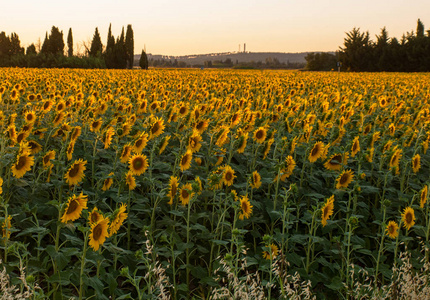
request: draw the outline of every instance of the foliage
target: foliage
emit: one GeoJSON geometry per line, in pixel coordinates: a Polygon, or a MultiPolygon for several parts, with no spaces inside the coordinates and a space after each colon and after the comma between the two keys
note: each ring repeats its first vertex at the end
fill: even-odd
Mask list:
{"type": "Polygon", "coordinates": [[[345,69],[349,71],[396,71],[417,72],[430,71],[430,52],[427,50],[430,49],[430,31],[425,36],[423,23],[418,18],[416,34],[410,33],[403,35],[400,43],[396,38],[389,38],[386,28],[382,28],[380,34],[375,43],[371,40],[368,32],[362,33],[359,28],[355,28],[351,31],[347,33],[347,37],[344,40],[344,47],[340,49],[340,59],[345,69]]]}
{"type": "Polygon", "coordinates": [[[102,44],[100,35],[98,31],[98,28],[96,27],[91,44],[89,51],[89,56],[94,57],[99,57],[102,55],[103,51],[103,44],[102,44]]]}
{"type": "Polygon", "coordinates": [[[148,59],[147,55],[143,49],[141,55],[141,56],[139,60],[139,67],[140,65],[141,69],[143,69],[147,70],[148,68],[148,59]]]}

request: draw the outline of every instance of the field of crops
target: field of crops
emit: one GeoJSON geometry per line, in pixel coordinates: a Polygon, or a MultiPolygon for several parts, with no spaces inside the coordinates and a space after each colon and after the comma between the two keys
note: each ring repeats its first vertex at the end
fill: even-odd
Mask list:
{"type": "MultiPolygon", "coordinates": [[[[359,281],[377,290],[400,277],[401,253],[410,253],[411,269],[419,271],[429,260],[429,255],[430,215],[428,203],[430,120],[430,74],[318,73],[276,71],[170,70],[129,71],[45,69],[0,69],[0,221],[2,236],[0,248],[2,292],[29,293],[35,299],[51,298],[112,299],[248,299],[311,298],[357,297],[366,287],[356,285],[359,281]]],[[[427,287],[428,269],[419,277],[427,287]]],[[[399,292],[397,284],[390,292],[399,292]]]]}

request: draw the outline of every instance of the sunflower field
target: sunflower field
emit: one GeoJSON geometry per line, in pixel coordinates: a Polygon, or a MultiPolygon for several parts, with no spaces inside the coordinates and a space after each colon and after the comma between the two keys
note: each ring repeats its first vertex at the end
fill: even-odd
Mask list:
{"type": "Polygon", "coordinates": [[[287,71],[192,70],[91,70],[2,68],[0,72],[0,222],[2,229],[0,248],[2,293],[15,292],[32,299],[308,299],[357,298],[367,288],[356,283],[370,279],[369,286],[383,293],[379,287],[391,285],[391,294],[399,291],[399,285],[392,285],[399,276],[403,253],[409,253],[410,269],[420,275],[424,288],[429,286],[430,211],[428,205],[430,121],[430,74],[318,73],[287,71]]]}

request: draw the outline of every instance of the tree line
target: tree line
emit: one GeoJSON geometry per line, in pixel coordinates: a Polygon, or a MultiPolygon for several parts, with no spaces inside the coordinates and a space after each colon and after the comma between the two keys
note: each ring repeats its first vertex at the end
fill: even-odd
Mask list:
{"type": "Polygon", "coordinates": [[[430,71],[430,30],[425,31],[423,23],[418,18],[416,31],[408,32],[402,36],[400,40],[394,37],[390,37],[386,28],[382,28],[380,34],[376,36],[376,41],[371,40],[369,32],[361,32],[359,28],[355,28],[346,34],[343,45],[336,54],[322,53],[312,53],[306,57],[308,70],[337,70],[337,62],[341,63],[341,69],[345,71],[364,72],[375,72],[379,71],[392,72],[425,72],[430,71]]]}
{"type": "MultiPolygon", "coordinates": [[[[60,68],[64,67],[71,68],[119,68],[117,69],[133,68],[134,60],[134,33],[131,25],[128,25],[125,34],[123,26],[120,36],[114,38],[110,24],[106,44],[107,46],[103,45],[97,26],[91,42],[88,46],[84,44],[85,50],[85,55],[75,55],[73,50],[74,46],[72,29],[70,27],[67,36],[67,52],[65,47],[63,31],[60,31],[58,27],[52,26],[50,34],[47,31],[42,45],[38,47],[33,43],[25,49],[20,44],[20,39],[16,33],[11,33],[9,37],[5,32],[0,32],[0,67],[55,67],[60,68]]],[[[142,58],[140,64],[143,68],[147,68],[148,63],[145,64],[146,53],[142,50],[142,58]]]]}

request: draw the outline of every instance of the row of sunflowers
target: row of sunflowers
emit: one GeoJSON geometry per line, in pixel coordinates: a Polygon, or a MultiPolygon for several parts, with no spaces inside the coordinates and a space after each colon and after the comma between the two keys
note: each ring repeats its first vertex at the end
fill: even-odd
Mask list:
{"type": "Polygon", "coordinates": [[[365,74],[309,73],[285,71],[181,70],[133,70],[1,69],[0,74],[0,210],[2,264],[13,282],[33,291],[35,297],[117,299],[163,297],[172,299],[237,297],[238,282],[248,274],[253,274],[261,289],[241,291],[267,298],[288,298],[289,279],[298,274],[317,298],[330,298],[349,294],[354,285],[354,275],[365,269],[379,285],[389,282],[401,251],[406,248],[414,254],[416,267],[422,256],[428,262],[428,250],[421,256],[421,250],[429,247],[428,167],[430,79],[428,74],[365,74]],[[23,286],[19,266],[26,268],[27,280],[23,286]]]}

